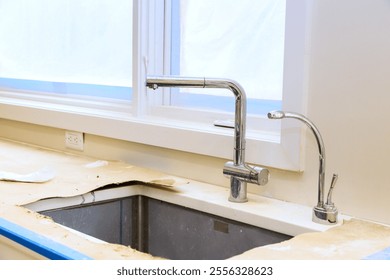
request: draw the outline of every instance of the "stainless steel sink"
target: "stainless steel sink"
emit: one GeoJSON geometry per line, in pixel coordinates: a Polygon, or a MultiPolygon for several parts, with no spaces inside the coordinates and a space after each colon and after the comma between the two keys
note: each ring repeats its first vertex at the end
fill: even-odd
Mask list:
{"type": "MultiPolygon", "coordinates": [[[[39,213],[52,217],[55,222],[107,242],[126,245],[143,252],[170,259],[184,260],[197,259],[225,259],[256,247],[284,241],[292,237],[287,235],[217,216],[142,195],[134,195],[123,197],[96,201],[95,198],[98,191],[93,193],[93,202],[56,207],[48,199],[39,202],[39,213]]],[[[34,210],[38,208],[28,204],[26,207],[34,210]]],[[[67,197],[62,200],[72,200],[67,197]]],[[[62,199],[54,198],[57,202],[62,199]]]]}

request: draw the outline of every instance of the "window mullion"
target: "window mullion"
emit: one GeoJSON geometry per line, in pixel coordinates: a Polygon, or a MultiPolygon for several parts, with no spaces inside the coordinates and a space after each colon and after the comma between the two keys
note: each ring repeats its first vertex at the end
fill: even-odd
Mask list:
{"type": "Polygon", "coordinates": [[[156,0],[145,1],[143,0],[134,0],[134,25],[133,56],[133,70],[134,92],[133,101],[134,115],[140,117],[147,115],[150,111],[150,106],[161,104],[161,95],[158,91],[152,94],[146,90],[145,81],[148,74],[163,74],[163,54],[164,6],[164,2],[156,0]]]}
{"type": "MultiPolygon", "coordinates": [[[[172,60],[172,20],[173,22],[172,15],[173,17],[172,8],[175,4],[175,0],[165,0],[164,13],[164,26],[163,41],[164,39],[163,45],[164,49],[163,64],[163,75],[169,75],[176,74],[172,72],[171,58],[172,60]]],[[[162,105],[167,106],[171,105],[171,92],[175,90],[171,88],[163,88],[162,105]]]]}

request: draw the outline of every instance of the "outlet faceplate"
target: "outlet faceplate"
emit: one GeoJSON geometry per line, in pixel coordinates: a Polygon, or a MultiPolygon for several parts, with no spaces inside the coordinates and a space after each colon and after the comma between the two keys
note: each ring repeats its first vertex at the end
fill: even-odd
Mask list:
{"type": "Polygon", "coordinates": [[[65,131],[65,146],[70,149],[81,151],[85,150],[84,149],[84,133],[80,132],[72,131],[65,131]]]}

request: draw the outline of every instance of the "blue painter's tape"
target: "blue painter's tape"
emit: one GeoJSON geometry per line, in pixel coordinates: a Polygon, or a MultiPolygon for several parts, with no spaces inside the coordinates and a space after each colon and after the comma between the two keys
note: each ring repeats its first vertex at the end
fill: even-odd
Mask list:
{"type": "Polygon", "coordinates": [[[367,260],[390,260],[390,247],[387,248],[383,250],[368,256],[362,259],[367,260]]]}
{"type": "Polygon", "coordinates": [[[61,244],[54,241],[42,235],[40,235],[18,225],[10,222],[4,219],[0,218],[0,234],[9,239],[49,259],[54,260],[91,260],[91,258],[81,253],[61,244]]]}

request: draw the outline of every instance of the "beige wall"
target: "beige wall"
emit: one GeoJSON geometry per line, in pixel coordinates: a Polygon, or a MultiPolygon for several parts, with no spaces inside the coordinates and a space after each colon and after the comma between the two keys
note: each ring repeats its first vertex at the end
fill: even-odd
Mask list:
{"type": "MultiPolygon", "coordinates": [[[[390,172],[390,130],[389,126],[390,116],[390,0],[328,0],[314,2],[313,22],[310,48],[308,117],[314,121],[321,131],[326,145],[327,165],[326,187],[328,188],[332,173],[337,172],[340,177],[334,193],[334,201],[342,213],[390,224],[390,184],[388,179],[390,172]]],[[[84,154],[100,158],[125,160],[133,164],[161,170],[172,174],[220,185],[227,186],[228,182],[222,175],[222,167],[225,160],[110,139],[86,134],[86,144],[84,154]]],[[[312,135],[307,133],[306,168],[304,174],[271,169],[271,181],[266,187],[250,186],[250,191],[281,199],[311,206],[315,205],[317,194],[318,159],[317,148],[312,135]]],[[[44,127],[5,120],[0,121],[0,136],[45,146],[64,151],[64,130],[44,127]]]]}

